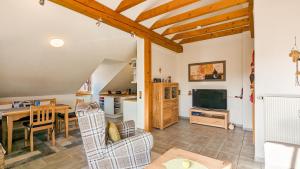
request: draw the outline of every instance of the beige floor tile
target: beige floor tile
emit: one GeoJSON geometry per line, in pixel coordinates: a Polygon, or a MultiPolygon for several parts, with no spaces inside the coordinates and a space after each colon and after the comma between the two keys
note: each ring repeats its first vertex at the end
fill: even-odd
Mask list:
{"type": "Polygon", "coordinates": [[[263,165],[264,164],[257,162],[252,161],[254,160],[249,160],[239,159],[237,169],[262,169],[263,165]]]}
{"type": "Polygon", "coordinates": [[[17,156],[13,158],[7,159],[5,162],[6,165],[9,165],[22,160],[33,157],[34,156],[38,155],[42,152],[38,151],[32,151],[34,152],[30,152],[19,156],[17,156]]]}
{"type": "MultiPolygon", "coordinates": [[[[180,120],[180,122],[171,126],[164,130],[160,130],[154,129],[152,133],[154,138],[154,144],[152,156],[154,159],[173,147],[184,149],[196,153],[206,156],[222,160],[231,161],[233,164],[233,169],[261,169],[264,165],[253,161],[254,157],[254,147],[252,141],[252,133],[243,131],[241,128],[236,128],[232,131],[219,128],[205,126],[201,125],[191,124],[186,120],[180,120]]],[[[40,169],[40,165],[44,169],[51,169],[55,168],[60,169],[87,169],[87,163],[83,147],[84,146],[81,145],[70,148],[60,149],[63,147],[57,148],[61,151],[19,166],[16,168],[23,169],[40,169]]],[[[62,138],[57,140],[61,144],[68,143],[69,140],[65,140],[62,138]]]]}
{"type": "Polygon", "coordinates": [[[217,157],[219,153],[220,152],[216,150],[212,150],[205,148],[201,150],[200,154],[205,156],[213,158],[217,158],[217,157]]]}

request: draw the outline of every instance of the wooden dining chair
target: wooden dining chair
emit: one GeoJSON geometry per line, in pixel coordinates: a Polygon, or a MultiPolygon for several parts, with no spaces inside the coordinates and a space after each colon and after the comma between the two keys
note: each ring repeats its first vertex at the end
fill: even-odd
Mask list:
{"type": "MultiPolygon", "coordinates": [[[[75,107],[75,111],[73,112],[69,112],[68,115],[69,118],[68,119],[69,122],[73,122],[75,123],[75,127],[78,128],[78,119],[76,115],[76,108],[78,104],[84,102],[84,99],[76,99],[75,107]]],[[[65,122],[65,114],[59,113],[58,114],[58,131],[61,132],[63,123],[65,122]]]]}
{"type": "Polygon", "coordinates": [[[30,121],[28,122],[24,122],[23,124],[25,128],[25,146],[27,146],[28,140],[28,133],[30,137],[30,149],[32,153],[34,147],[33,144],[33,136],[34,132],[45,130],[48,130],[47,140],[49,141],[51,136],[52,144],[54,147],[55,143],[55,133],[54,129],[55,115],[55,106],[53,105],[47,105],[43,106],[31,106],[30,109],[30,121]]]}

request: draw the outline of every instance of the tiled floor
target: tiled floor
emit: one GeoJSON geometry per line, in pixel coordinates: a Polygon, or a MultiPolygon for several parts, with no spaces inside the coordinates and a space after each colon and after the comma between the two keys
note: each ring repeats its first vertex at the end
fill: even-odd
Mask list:
{"type": "MultiPolygon", "coordinates": [[[[233,131],[193,124],[189,124],[187,120],[181,120],[180,122],[164,130],[153,130],[154,142],[155,142],[153,150],[155,157],[158,154],[162,154],[170,148],[175,147],[183,149],[211,157],[223,160],[231,161],[234,165],[234,169],[259,169],[264,168],[262,164],[253,161],[254,155],[254,146],[252,143],[252,133],[243,131],[239,128],[237,128],[233,131]]],[[[57,140],[57,146],[53,147],[46,143],[39,142],[35,152],[29,153],[29,148],[20,148],[17,152],[23,155],[25,159],[15,159],[19,157],[11,155],[9,160],[10,164],[6,168],[33,169],[46,169],[51,168],[66,169],[87,168],[87,165],[82,144],[78,130],[70,133],[71,137],[65,140],[61,134],[57,140]],[[41,145],[48,147],[41,149],[41,145]]]]}
{"type": "Polygon", "coordinates": [[[177,147],[186,150],[203,155],[222,160],[231,161],[233,164],[233,169],[263,169],[263,164],[254,161],[254,146],[252,142],[252,132],[243,131],[241,128],[236,128],[233,130],[226,130],[219,128],[204,126],[203,125],[191,124],[186,120],[181,120],[180,122],[162,131],[160,130],[154,130],[153,134],[155,142],[155,147],[154,145],[153,151],[162,154],[169,149],[173,147],[177,147]]]}

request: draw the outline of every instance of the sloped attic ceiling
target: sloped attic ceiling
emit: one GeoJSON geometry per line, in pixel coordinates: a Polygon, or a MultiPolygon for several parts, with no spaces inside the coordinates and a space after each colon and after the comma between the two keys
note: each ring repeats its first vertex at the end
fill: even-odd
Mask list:
{"type": "Polygon", "coordinates": [[[132,70],[131,65],[128,64],[130,63],[126,63],[120,72],[104,87],[101,92],[106,92],[110,90],[111,91],[124,91],[130,88],[131,89],[135,89],[137,88],[137,84],[134,84],[130,82],[133,80],[133,74],[132,70]]]}
{"type": "MultiPolygon", "coordinates": [[[[199,1],[171,11],[154,17],[141,22],[140,23],[145,26],[149,28],[157,21],[163,19],[173,16],[198,8],[214,3],[219,1],[221,0],[199,0],[199,1]]],[[[173,0],[146,0],[131,8],[120,13],[123,15],[135,21],[139,14],[143,12],[171,1],[173,0]]],[[[245,4],[241,4],[243,5],[234,6],[224,10],[206,14],[201,16],[196,17],[185,21],[173,24],[157,29],[153,30],[156,32],[160,34],[168,28],[170,27],[187,23],[201,19],[214,16],[216,15],[223,14],[227,12],[232,11],[246,7],[245,4]]],[[[114,10],[117,9],[118,5],[123,1],[121,0],[95,0],[98,2],[114,10]]],[[[165,37],[171,38],[175,35],[169,35],[165,37]]]]}
{"type": "Polygon", "coordinates": [[[98,29],[94,20],[55,4],[48,2],[44,6],[40,6],[37,0],[2,0],[0,7],[0,18],[1,22],[0,33],[0,97],[27,96],[57,94],[67,94],[74,93],[79,89],[81,85],[92,73],[105,58],[122,61],[126,61],[131,57],[133,52],[136,48],[135,40],[128,34],[106,25],[101,25],[98,29]],[[60,48],[54,48],[49,45],[50,38],[60,38],[65,41],[65,45],[60,48]]]}

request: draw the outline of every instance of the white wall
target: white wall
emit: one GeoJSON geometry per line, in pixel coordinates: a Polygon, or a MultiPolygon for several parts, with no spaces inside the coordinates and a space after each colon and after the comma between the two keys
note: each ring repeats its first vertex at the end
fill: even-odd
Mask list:
{"type": "Polygon", "coordinates": [[[242,101],[243,117],[243,128],[246,130],[252,130],[253,126],[251,125],[253,125],[252,121],[253,121],[252,117],[253,111],[253,105],[250,100],[251,92],[250,86],[251,84],[250,80],[251,68],[252,57],[254,46],[254,39],[250,39],[249,36],[251,35],[246,33],[245,38],[243,38],[243,46],[242,48],[243,52],[242,59],[242,63],[243,69],[242,67],[243,85],[243,97],[244,97],[242,101]]]}
{"type": "Polygon", "coordinates": [[[177,56],[177,53],[174,52],[162,47],[152,43],[152,77],[155,78],[162,78],[166,79],[169,75],[170,77],[171,75],[172,81],[176,81],[177,75],[176,77],[177,64],[176,60],[177,56]],[[161,73],[159,72],[159,68],[161,68],[161,73]]]}
{"type": "MultiPolygon", "coordinates": [[[[249,59],[243,63],[243,58],[251,57],[251,53],[253,46],[253,42],[250,37],[249,32],[244,32],[246,33],[226,37],[220,38],[199,42],[184,45],[184,51],[182,54],[178,54],[176,67],[177,69],[177,78],[176,78],[179,83],[179,87],[181,91],[180,102],[180,116],[188,117],[188,111],[192,106],[192,96],[188,95],[188,91],[189,91],[195,88],[222,89],[227,89],[229,98],[228,101],[228,108],[230,111],[230,120],[231,122],[239,125],[243,125],[243,116],[248,117],[251,112],[245,110],[242,104],[242,100],[233,97],[235,96],[239,96],[242,88],[249,88],[249,86],[243,86],[243,75],[249,77],[249,72],[243,73],[245,67],[250,67],[249,59]],[[188,64],[193,63],[216,61],[220,61],[221,60],[226,60],[226,81],[222,82],[188,82],[188,64]]],[[[249,99],[248,94],[243,99],[249,99]]],[[[251,118],[249,119],[249,124],[251,124],[251,118]]],[[[247,125],[247,129],[252,127],[247,125]]]]}
{"type": "MultiPolygon", "coordinates": [[[[256,96],[271,95],[283,95],[300,94],[300,88],[295,86],[295,65],[289,56],[288,56],[294,42],[294,36],[298,37],[298,42],[300,45],[300,24],[299,20],[300,12],[299,8],[300,4],[299,0],[280,1],[266,0],[258,0],[254,2],[255,33],[255,39],[256,61],[255,69],[256,79],[256,96]]],[[[264,140],[264,113],[262,100],[256,99],[256,104],[255,108],[256,114],[255,120],[256,128],[256,140],[255,155],[257,159],[263,158],[264,154],[263,148],[264,140]]]]}
{"type": "MultiPolygon", "coordinates": [[[[152,77],[161,78],[166,78],[171,75],[173,81],[175,80],[176,76],[176,57],[177,57],[176,53],[157,45],[152,43],[152,51],[151,49],[152,55],[152,77]],[[161,73],[159,73],[159,68],[161,68],[161,73]]],[[[137,97],[138,95],[137,102],[137,128],[145,129],[144,128],[144,40],[140,38],[137,38],[137,97]],[[140,100],[139,95],[139,91],[143,92],[142,93],[142,97],[140,100]]]]}
{"type": "Polygon", "coordinates": [[[137,37],[137,62],[136,60],[137,66],[137,88],[137,121],[136,126],[137,128],[144,129],[144,40],[142,39],[137,37]],[[140,93],[142,94],[140,99],[140,93]]]}
{"type": "Polygon", "coordinates": [[[10,97],[0,98],[0,101],[23,101],[28,100],[41,99],[45,99],[56,98],[56,102],[59,104],[66,104],[70,106],[71,106],[72,110],[70,110],[70,111],[74,110],[76,102],[76,98],[82,98],[87,102],[91,101],[91,97],[89,96],[78,97],[74,94],[67,94],[65,95],[53,95],[39,96],[35,96],[17,97],[10,97]]]}
{"type": "Polygon", "coordinates": [[[128,89],[130,89],[135,92],[136,90],[136,84],[132,83],[131,83],[133,79],[133,72],[130,64],[128,63],[130,62],[126,63],[123,69],[113,77],[113,79],[103,88],[101,92],[105,92],[110,90],[111,91],[124,91],[128,89]]]}
{"type": "Polygon", "coordinates": [[[106,59],[97,67],[97,68],[93,73],[91,77],[92,81],[92,91],[93,99],[94,101],[98,101],[99,96],[99,92],[101,92],[104,87],[123,69],[126,65],[127,63],[125,62],[117,61],[106,59]]]}
{"type": "Polygon", "coordinates": [[[180,116],[188,117],[188,111],[192,105],[192,97],[188,95],[188,91],[194,88],[221,88],[228,89],[229,100],[228,105],[231,112],[230,121],[243,127],[248,130],[252,130],[252,109],[249,97],[250,97],[250,79],[249,81],[251,57],[254,44],[250,36],[249,32],[245,32],[245,33],[237,35],[200,42],[184,45],[184,51],[181,55],[156,45],[153,45],[152,50],[152,73],[153,77],[164,78],[171,76],[173,82],[179,82],[179,87],[181,91],[179,106],[180,112],[180,116]],[[188,64],[193,63],[215,61],[220,60],[227,60],[227,80],[224,82],[188,82],[188,64]],[[234,98],[234,96],[239,96],[242,88],[244,88],[244,96],[243,100],[234,98]],[[163,71],[160,75],[159,68],[163,71]]]}

